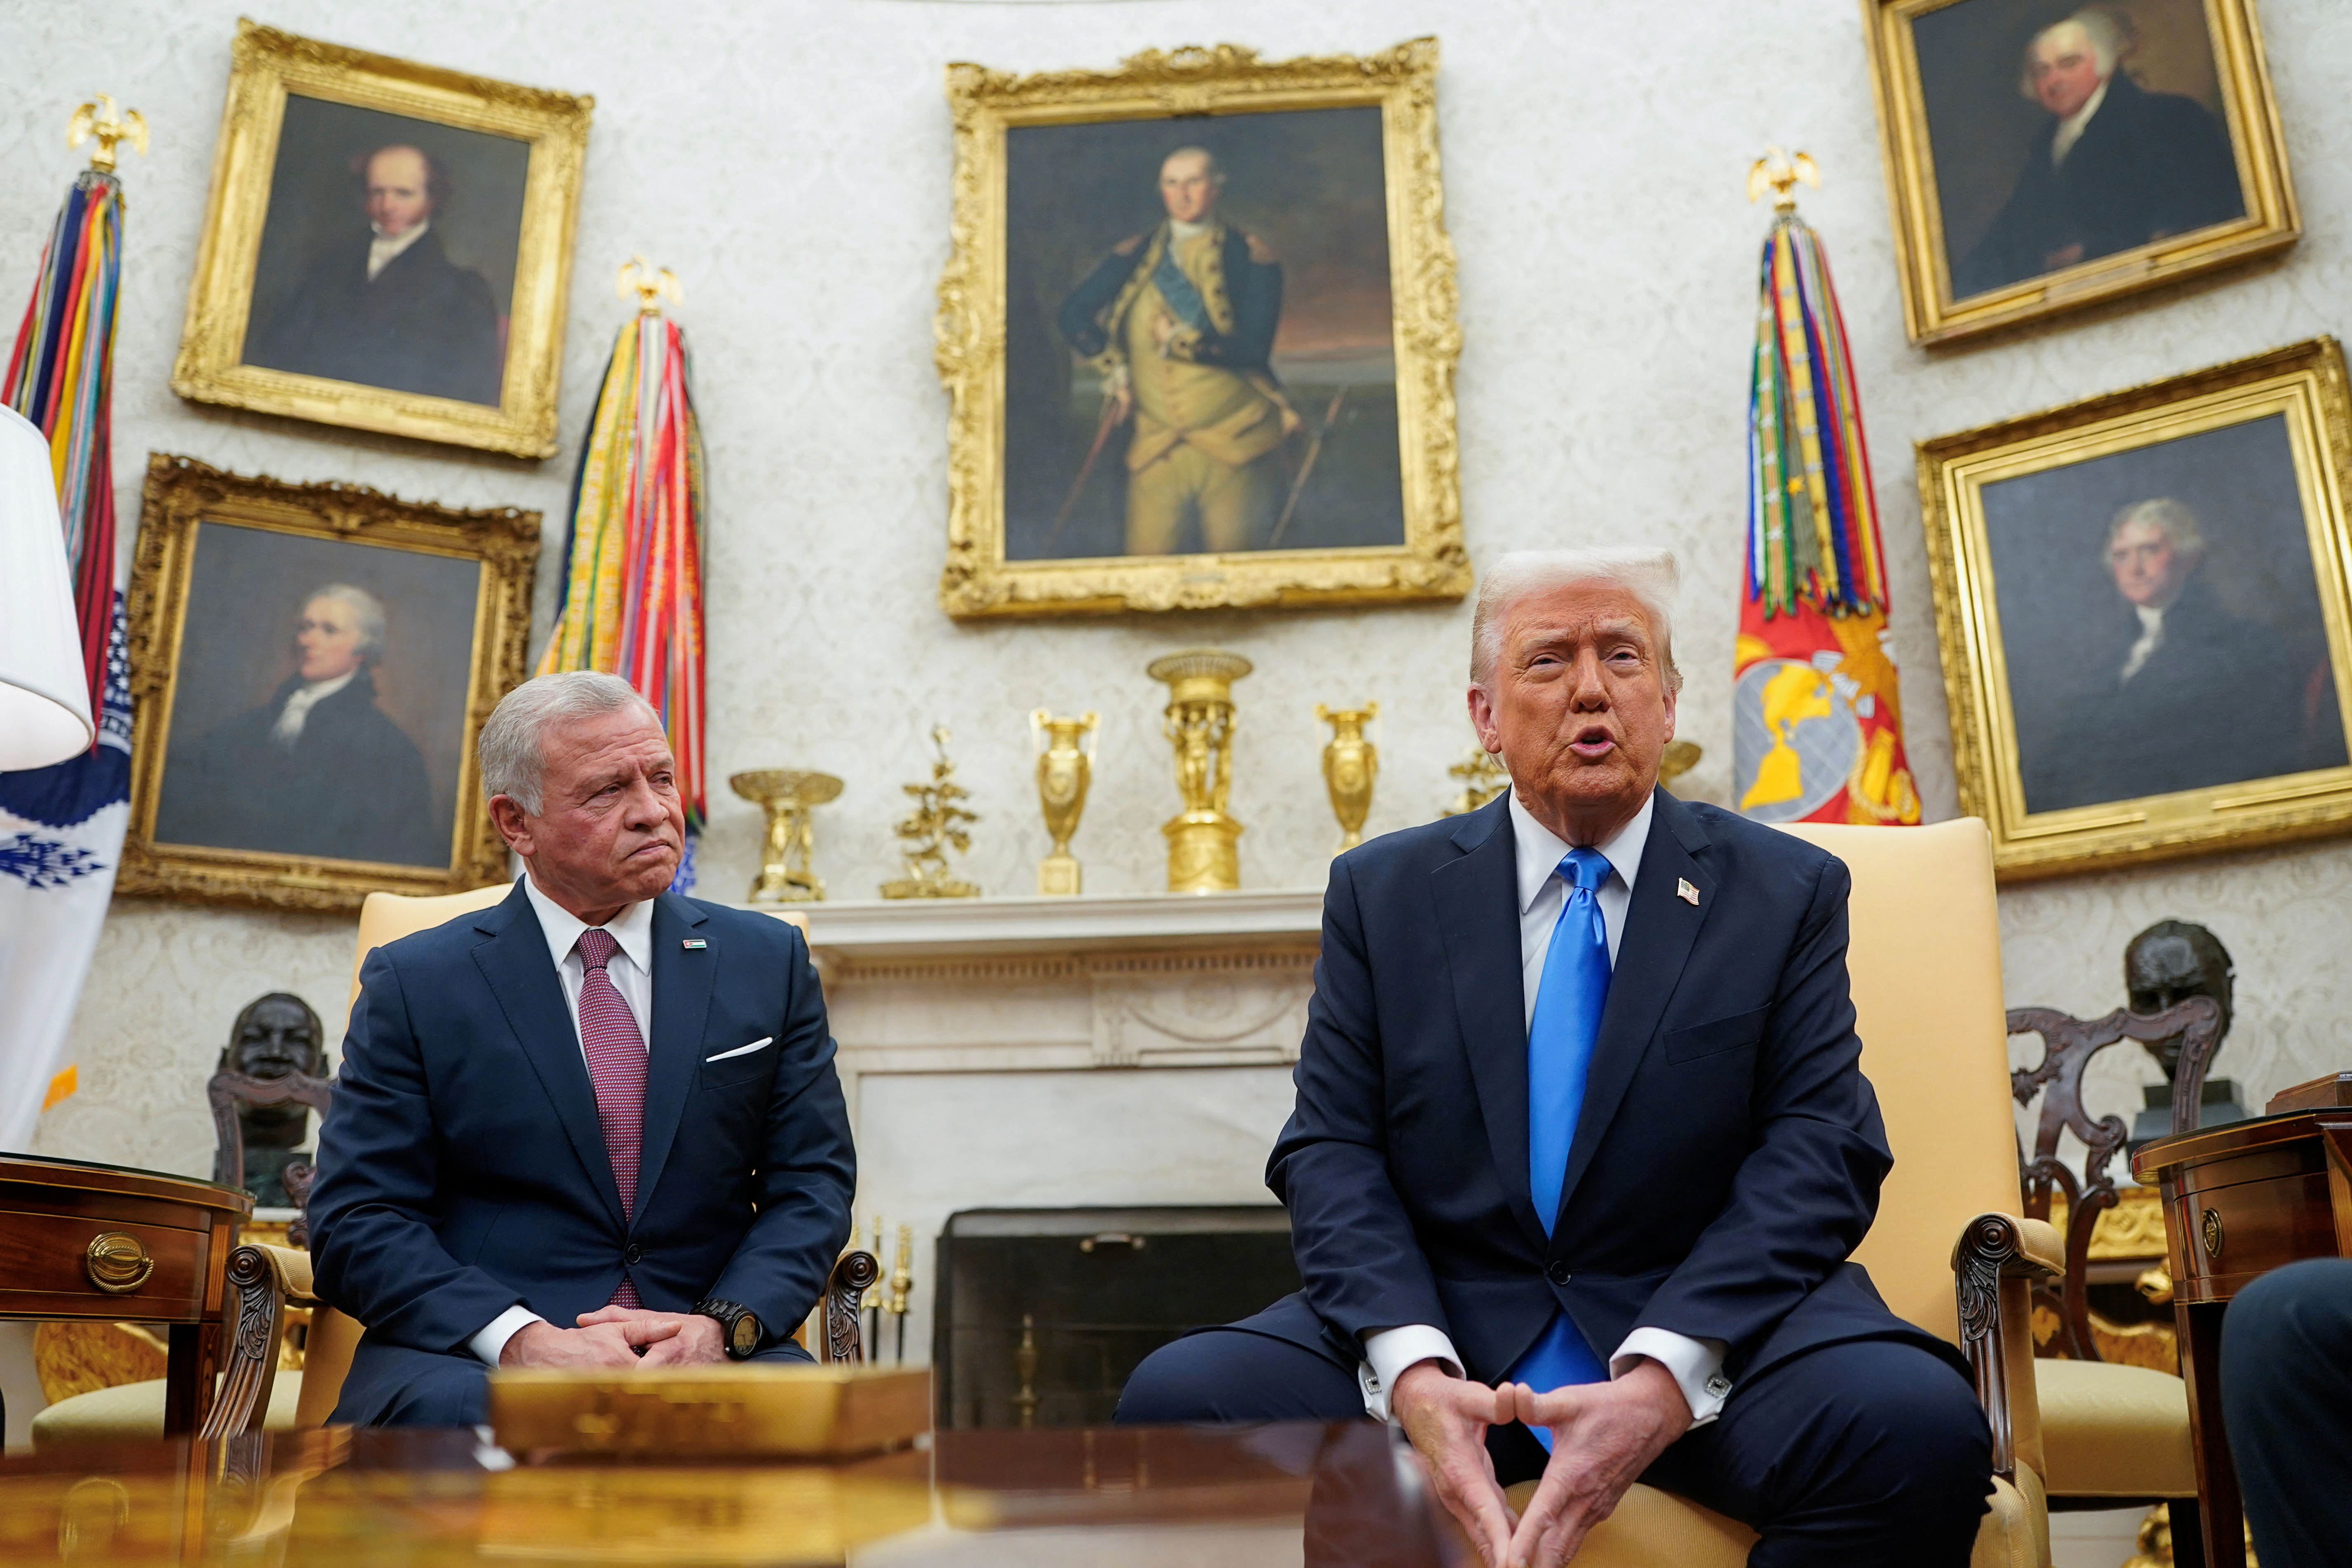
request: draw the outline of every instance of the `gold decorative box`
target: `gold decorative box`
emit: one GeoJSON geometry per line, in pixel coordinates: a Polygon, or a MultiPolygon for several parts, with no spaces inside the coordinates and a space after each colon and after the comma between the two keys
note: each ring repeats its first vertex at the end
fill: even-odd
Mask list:
{"type": "Polygon", "coordinates": [[[509,1451],[549,1450],[671,1459],[757,1455],[816,1459],[840,1458],[903,1447],[931,1427],[930,1375],[927,1369],[728,1365],[620,1372],[499,1368],[489,1376],[489,1412],[498,1444],[509,1451]]]}

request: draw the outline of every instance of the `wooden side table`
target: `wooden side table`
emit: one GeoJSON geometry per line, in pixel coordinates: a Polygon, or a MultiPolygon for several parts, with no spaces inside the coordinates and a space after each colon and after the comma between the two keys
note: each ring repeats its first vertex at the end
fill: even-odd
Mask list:
{"type": "Polygon", "coordinates": [[[242,1191],[164,1173],[16,1154],[0,1154],[0,1319],[129,1321],[168,1324],[165,1431],[168,1436],[192,1435],[201,1423],[221,1366],[220,1330],[227,1259],[252,1200],[242,1191]]]}
{"type": "Polygon", "coordinates": [[[2228,1301],[2263,1273],[2302,1258],[2352,1256],[2352,1108],[2336,1107],[2294,1111],[2172,1136],[2146,1143],[2132,1159],[2134,1175],[2160,1184],[2182,1374],[2187,1381],[2206,1560],[2210,1568],[2242,1568],[2245,1561],[2242,1497],[2226,1438],[2220,1391],[2221,1331],[2228,1301]]]}

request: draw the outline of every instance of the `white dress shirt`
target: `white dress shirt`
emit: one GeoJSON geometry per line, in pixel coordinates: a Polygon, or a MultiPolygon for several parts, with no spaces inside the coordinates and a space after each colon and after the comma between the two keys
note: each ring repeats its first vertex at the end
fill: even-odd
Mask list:
{"type": "Polygon", "coordinates": [[[292,750],[304,730],[309,710],[320,701],[341,690],[351,683],[358,672],[356,668],[342,676],[304,686],[289,696],[272,729],[273,742],[282,749],[292,750]]]}
{"type": "Polygon", "coordinates": [[[2142,635],[2134,642],[2120,670],[2119,681],[2127,682],[2136,676],[2163,642],[2164,608],[2135,605],[2134,609],[2142,627],[2142,635]]]}
{"type": "MultiPolygon", "coordinates": [[[[1537,822],[1512,792],[1507,804],[1515,837],[1524,1004],[1530,1026],[1546,956],[1567,895],[1557,867],[1571,847],[1537,822]]],[[[1654,1327],[1636,1327],[1609,1360],[1612,1378],[1623,1375],[1645,1357],[1659,1363],[1675,1379],[1691,1409],[1694,1426],[1714,1421],[1730,1388],[1720,1373],[1726,1348],[1721,1342],[1692,1338],[1654,1327]]],[[[1368,1334],[1359,1376],[1369,1415],[1389,1420],[1388,1392],[1402,1373],[1422,1361],[1437,1360],[1459,1377],[1462,1363],[1448,1335],[1433,1325],[1407,1325],[1368,1334]]],[[[1633,884],[1651,828],[1655,806],[1654,795],[1630,822],[1595,847],[1611,863],[1612,874],[1596,894],[1612,967],[1620,947],[1633,884]]]]}
{"type": "Polygon", "coordinates": [[[2061,166],[2103,103],[2107,89],[2107,81],[2103,79],[2098,87],[2079,110],[2060,121],[2053,137],[2052,159],[2053,168],[2061,166]]]}
{"type": "Polygon", "coordinates": [[[367,264],[367,278],[370,282],[375,280],[384,267],[418,241],[430,226],[429,218],[395,237],[385,237],[380,229],[371,226],[373,232],[367,264]]]}
{"type": "MultiPolygon", "coordinates": [[[[651,940],[652,900],[628,904],[602,928],[614,937],[619,949],[607,963],[606,974],[639,1027],[641,1040],[649,1040],[647,1023],[652,1015],[651,940]]],[[[575,948],[581,934],[591,927],[544,894],[526,873],[522,880],[526,894],[545,936],[579,1042],[579,996],[584,981],[584,963],[575,948]]],[[[524,1326],[546,1320],[518,1303],[498,1316],[467,1341],[472,1352],[490,1366],[497,1366],[505,1342],[524,1326]]]]}

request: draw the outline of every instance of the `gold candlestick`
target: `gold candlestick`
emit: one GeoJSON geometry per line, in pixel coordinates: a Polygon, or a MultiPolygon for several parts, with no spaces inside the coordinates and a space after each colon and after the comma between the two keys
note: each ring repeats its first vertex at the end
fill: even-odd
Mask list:
{"type": "Polygon", "coordinates": [[[811,868],[814,847],[812,808],[837,798],[844,786],[842,779],[824,773],[801,770],[769,769],[740,772],[730,777],[730,787],[740,796],[762,806],[766,814],[766,837],[761,870],[751,885],[748,900],[753,903],[821,901],[825,898],[824,883],[811,868]]]}
{"type": "Polygon", "coordinates": [[[917,809],[895,826],[894,832],[910,847],[901,851],[907,876],[885,882],[878,890],[887,900],[978,897],[981,888],[950,875],[947,851],[950,847],[960,854],[970,850],[968,826],[981,818],[958,803],[970,797],[970,792],[953,780],[955,766],[945,750],[950,732],[944,727],[935,727],[930,733],[937,752],[929,782],[902,785],[904,792],[917,801],[917,809]]]}
{"type": "Polygon", "coordinates": [[[1037,754],[1036,779],[1043,813],[1053,847],[1038,868],[1038,892],[1045,896],[1076,896],[1082,890],[1081,865],[1068,849],[1084,811],[1098,736],[1098,715],[1091,710],[1076,719],[1052,717],[1046,709],[1038,709],[1029,717],[1037,754]]]}
{"type": "Polygon", "coordinates": [[[1315,717],[1332,725],[1335,733],[1322,752],[1322,769],[1331,806],[1344,832],[1335,855],[1361,844],[1361,828],[1370,812],[1378,769],[1378,748],[1363,735],[1364,725],[1378,715],[1380,704],[1372,700],[1360,709],[1334,710],[1318,703],[1315,717]]]}
{"type": "Polygon", "coordinates": [[[1162,826],[1169,844],[1169,890],[1183,892],[1234,890],[1240,886],[1237,841],[1244,828],[1226,814],[1231,778],[1231,739],[1236,721],[1230,686],[1255,668],[1247,658],[1217,649],[1191,649],[1161,657],[1147,667],[1147,675],[1170,685],[1172,697],[1164,712],[1163,730],[1174,748],[1179,787],[1186,809],[1162,826]]]}

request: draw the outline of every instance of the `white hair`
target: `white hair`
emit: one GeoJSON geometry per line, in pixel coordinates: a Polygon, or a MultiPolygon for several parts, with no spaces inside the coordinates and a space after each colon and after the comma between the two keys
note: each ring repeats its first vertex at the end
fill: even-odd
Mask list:
{"type": "Polygon", "coordinates": [[[1519,601],[1532,595],[1588,582],[1605,583],[1626,590],[1640,603],[1655,643],[1668,690],[1678,690],[1683,680],[1672,657],[1672,607],[1679,584],[1679,566],[1672,551],[1639,546],[1609,546],[1592,548],[1513,552],[1490,565],[1478,589],[1472,630],[1471,682],[1491,690],[1508,613],[1519,601]]]}
{"type": "Polygon", "coordinates": [[[1225,184],[1225,172],[1213,152],[1203,146],[1190,144],[1172,150],[1162,159],[1163,173],[1168,163],[1180,156],[1197,155],[1204,161],[1204,171],[1213,185],[1221,187],[1225,184]]]}
{"type": "Polygon", "coordinates": [[[2177,552],[2188,556],[2201,555],[2207,546],[2195,514],[2188,506],[2173,498],[2154,498],[2126,506],[2114,516],[2107,530],[2105,547],[2110,547],[2123,529],[2135,522],[2145,523],[2164,534],[2177,552]]]}
{"type": "Polygon", "coordinates": [[[2033,79],[2034,53],[2042,41],[2069,28],[2079,28],[2095,59],[2096,73],[2103,82],[2112,76],[2129,39],[2123,20],[2105,7],[2090,6],[2036,32],[2027,44],[2021,67],[2021,91],[2027,99],[2037,99],[2033,79]]]}
{"type": "Polygon", "coordinates": [[[360,657],[373,658],[381,657],[386,633],[385,613],[380,601],[366,590],[349,584],[331,584],[316,589],[303,598],[303,606],[322,598],[341,602],[351,607],[359,637],[354,652],[360,657]]]}
{"type": "Polygon", "coordinates": [[[576,671],[538,675],[503,697],[482,728],[477,744],[485,798],[506,795],[528,815],[535,816],[541,811],[545,736],[551,728],[569,720],[600,717],[635,703],[659,724],[659,715],[623,677],[604,672],[576,671]]]}

